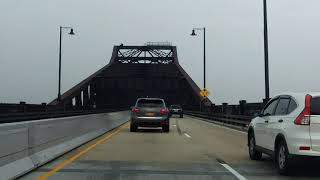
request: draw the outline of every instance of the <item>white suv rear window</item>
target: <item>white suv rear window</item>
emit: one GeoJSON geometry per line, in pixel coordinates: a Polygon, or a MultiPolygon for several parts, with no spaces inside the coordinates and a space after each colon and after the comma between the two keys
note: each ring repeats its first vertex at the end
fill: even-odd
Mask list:
{"type": "Polygon", "coordinates": [[[320,97],[313,97],[311,101],[311,115],[320,115],[320,97]]]}

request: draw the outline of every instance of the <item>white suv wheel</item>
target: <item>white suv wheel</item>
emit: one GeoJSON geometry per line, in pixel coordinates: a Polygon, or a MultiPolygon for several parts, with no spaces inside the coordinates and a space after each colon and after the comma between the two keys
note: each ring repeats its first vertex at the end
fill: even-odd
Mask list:
{"type": "Polygon", "coordinates": [[[279,167],[280,169],[284,169],[285,168],[286,158],[286,151],[284,146],[281,146],[279,150],[278,157],[278,161],[279,167]]]}
{"type": "Polygon", "coordinates": [[[254,138],[251,138],[249,144],[249,148],[250,154],[254,154],[254,147],[255,145],[254,138]]]}
{"type": "Polygon", "coordinates": [[[276,163],[279,173],[283,175],[288,175],[286,174],[290,173],[291,161],[289,158],[289,154],[286,143],[285,141],[280,141],[277,147],[275,156],[276,160],[276,163]]]}
{"type": "Polygon", "coordinates": [[[254,135],[252,132],[249,136],[249,154],[251,159],[254,160],[260,160],[262,156],[262,153],[256,150],[255,144],[255,140],[254,135]]]}

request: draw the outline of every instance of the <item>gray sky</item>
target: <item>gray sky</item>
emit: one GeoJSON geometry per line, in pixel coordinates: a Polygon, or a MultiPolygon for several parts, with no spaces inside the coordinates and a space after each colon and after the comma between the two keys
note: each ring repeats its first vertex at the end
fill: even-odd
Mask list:
{"type": "MultiPolygon", "coordinates": [[[[207,86],[211,93],[211,99],[216,103],[226,102],[237,103],[239,99],[246,99],[250,102],[260,101],[264,96],[263,36],[262,0],[122,0],[53,0],[0,0],[0,7],[0,102],[13,102],[26,101],[30,103],[48,102],[57,96],[58,66],[59,25],[74,26],[76,36],[68,36],[66,31],[63,38],[63,53],[62,86],[63,92],[70,88],[109,62],[113,45],[123,43],[127,45],[141,45],[148,41],[169,41],[178,47],[179,62],[200,87],[202,86],[202,35],[190,37],[192,27],[207,27],[207,86]]],[[[320,56],[319,52],[320,32],[320,0],[268,0],[270,60],[270,90],[272,95],[286,91],[319,91],[320,87],[319,78],[320,56]]]]}

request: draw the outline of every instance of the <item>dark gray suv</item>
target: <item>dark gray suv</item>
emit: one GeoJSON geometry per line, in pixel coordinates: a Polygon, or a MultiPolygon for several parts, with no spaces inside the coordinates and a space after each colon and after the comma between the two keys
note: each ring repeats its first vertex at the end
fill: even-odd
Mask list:
{"type": "Polygon", "coordinates": [[[169,109],[170,111],[170,115],[177,114],[178,114],[180,118],[183,118],[183,110],[181,106],[179,105],[171,105],[169,109]]]}
{"type": "Polygon", "coordinates": [[[135,132],[136,131],[138,127],[162,127],[163,131],[165,132],[169,132],[169,111],[165,104],[164,100],[159,98],[138,98],[134,107],[132,107],[131,118],[130,130],[131,132],[135,132]]]}

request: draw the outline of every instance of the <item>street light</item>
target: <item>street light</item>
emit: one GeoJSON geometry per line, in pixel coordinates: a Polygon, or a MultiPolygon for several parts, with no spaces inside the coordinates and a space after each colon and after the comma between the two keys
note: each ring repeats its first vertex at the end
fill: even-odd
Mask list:
{"type": "MultiPolygon", "coordinates": [[[[205,44],[205,27],[201,28],[193,28],[191,35],[191,36],[195,36],[198,35],[194,32],[197,30],[203,31],[204,36],[203,37],[204,42],[202,43],[204,43],[203,47],[204,47],[203,64],[203,89],[207,88],[206,87],[206,59],[205,44]]],[[[202,111],[202,107],[201,103],[203,102],[200,102],[200,111],[202,111]]]]}
{"type": "Polygon", "coordinates": [[[71,35],[75,35],[75,34],[72,27],[64,27],[60,26],[60,37],[59,52],[59,78],[58,93],[58,100],[60,103],[61,99],[61,50],[62,44],[61,46],[62,42],[62,33],[63,29],[70,29],[70,32],[67,34],[71,35]]]}
{"type": "Polygon", "coordinates": [[[205,44],[205,27],[201,28],[193,28],[191,35],[191,36],[195,36],[198,35],[194,32],[197,30],[199,30],[203,31],[204,37],[203,35],[204,43],[204,48],[203,63],[203,87],[205,90],[206,86],[206,69],[205,67],[206,63],[206,59],[205,44]]]}
{"type": "Polygon", "coordinates": [[[268,58],[269,60],[268,51],[268,33],[267,16],[267,4],[266,0],[263,0],[263,4],[264,22],[264,54],[265,72],[265,101],[266,103],[269,99],[270,98],[269,93],[269,67],[268,58]]]}

